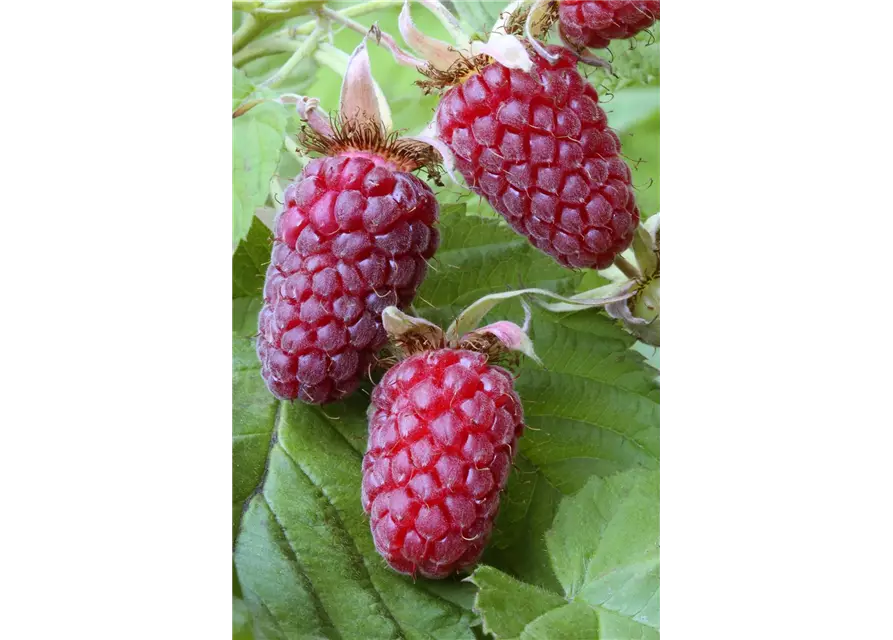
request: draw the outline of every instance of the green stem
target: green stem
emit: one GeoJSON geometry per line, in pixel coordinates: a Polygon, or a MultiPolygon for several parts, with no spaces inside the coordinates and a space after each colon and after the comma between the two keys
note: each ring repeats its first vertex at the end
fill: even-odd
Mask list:
{"type": "Polygon", "coordinates": [[[614,261],[614,265],[629,278],[635,280],[641,280],[642,275],[635,265],[634,265],[621,255],[617,255],[614,261]]]}
{"type": "MultiPolygon", "coordinates": [[[[251,41],[258,34],[249,30],[247,35],[239,35],[245,25],[245,20],[234,35],[233,64],[237,69],[258,58],[285,52],[294,51],[299,45],[294,41],[298,36],[311,34],[317,23],[316,19],[294,27],[286,27],[256,41],[251,41]],[[237,52],[236,36],[240,36],[240,40],[237,52]]],[[[380,9],[402,5],[403,0],[371,0],[367,2],[351,6],[337,12],[332,12],[333,20],[339,24],[343,24],[344,20],[352,17],[364,15],[380,9]]],[[[260,30],[267,24],[260,20],[260,30]]],[[[365,34],[369,30],[364,27],[361,33],[365,34]]]]}
{"type": "MultiPolygon", "coordinates": [[[[254,9],[247,14],[237,30],[233,35],[233,53],[237,52],[249,43],[271,24],[284,21],[299,15],[315,11],[322,7],[324,0],[289,0],[278,3],[266,3],[254,9]]],[[[242,7],[243,3],[235,2],[234,7],[242,7]]]]}
{"type": "MultiPolygon", "coordinates": [[[[415,57],[401,49],[397,44],[393,37],[388,34],[380,31],[375,24],[375,36],[372,40],[379,46],[389,51],[397,62],[402,65],[410,67],[419,68],[426,66],[426,61],[415,57]]],[[[333,22],[340,24],[364,36],[370,33],[370,29],[348,17],[346,17],[325,7],[321,8],[321,14],[333,22]]]]}
{"type": "Polygon", "coordinates": [[[272,76],[262,83],[261,87],[266,88],[274,88],[281,84],[302,59],[311,54],[322,37],[325,31],[322,26],[318,25],[316,29],[307,37],[301,45],[289,58],[272,76]]]}
{"type": "Polygon", "coordinates": [[[232,56],[232,65],[239,68],[258,58],[279,53],[289,52],[293,52],[300,46],[300,42],[286,36],[271,38],[266,38],[250,43],[232,56]]]}
{"type": "Polygon", "coordinates": [[[257,99],[245,102],[241,105],[233,112],[232,117],[234,119],[242,115],[248,111],[252,108],[266,101],[265,99],[257,99]]]}
{"type": "Polygon", "coordinates": [[[237,30],[233,35],[233,40],[232,49],[234,53],[243,47],[248,42],[255,37],[263,28],[263,23],[252,15],[247,13],[243,19],[237,30]]]}
{"type": "MultiPolygon", "coordinates": [[[[403,5],[403,0],[371,0],[367,2],[354,5],[337,12],[332,12],[339,18],[348,18],[356,17],[376,11],[380,9],[403,5]]],[[[283,35],[288,35],[293,37],[297,35],[306,35],[312,32],[315,22],[311,21],[302,24],[296,27],[291,27],[283,29],[272,35],[276,36],[283,35]]],[[[343,22],[338,18],[337,22],[343,22]]],[[[364,29],[364,35],[368,29],[364,29]]]]}

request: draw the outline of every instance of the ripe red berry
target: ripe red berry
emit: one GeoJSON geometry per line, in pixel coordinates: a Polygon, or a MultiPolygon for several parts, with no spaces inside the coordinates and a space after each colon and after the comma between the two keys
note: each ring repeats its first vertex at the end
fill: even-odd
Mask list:
{"type": "Polygon", "coordinates": [[[411,355],[388,371],[373,393],[369,416],[369,443],[363,462],[362,505],[369,518],[376,548],[392,568],[404,574],[441,578],[477,563],[488,540],[499,505],[500,493],[507,481],[517,441],[524,428],[521,402],[514,390],[512,375],[501,367],[489,365],[485,355],[463,349],[444,348],[411,355]]]}
{"type": "Polygon", "coordinates": [[[312,160],[286,191],[284,206],[276,221],[274,246],[264,288],[264,305],[259,318],[257,352],[262,363],[262,375],[270,391],[279,398],[320,404],[337,400],[352,392],[364,377],[375,354],[387,340],[381,321],[381,311],[389,305],[404,306],[411,302],[426,273],[427,261],[438,247],[438,231],[433,227],[438,215],[438,206],[430,187],[410,173],[398,170],[394,164],[370,152],[347,152],[312,160]]]}
{"type": "Polygon", "coordinates": [[[579,47],[604,48],[608,46],[611,40],[630,38],[653,25],[660,17],[660,0],[559,0],[559,22],[561,33],[568,42],[579,47]]]}
{"type": "Polygon", "coordinates": [[[547,50],[558,58],[554,65],[536,55],[530,72],[508,68],[496,62],[486,65],[446,92],[437,110],[438,133],[456,157],[456,165],[472,189],[486,199],[518,233],[525,235],[530,242],[565,266],[602,269],[611,265],[616,255],[630,246],[639,218],[628,167],[620,155],[620,140],[608,126],[605,112],[599,107],[597,91],[577,72],[575,56],[565,48],[553,46],[547,50]]]}

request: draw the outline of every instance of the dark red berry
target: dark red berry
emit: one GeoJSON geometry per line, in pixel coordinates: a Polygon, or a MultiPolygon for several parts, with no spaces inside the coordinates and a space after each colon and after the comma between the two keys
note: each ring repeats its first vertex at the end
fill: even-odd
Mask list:
{"type": "Polygon", "coordinates": [[[620,140],[608,126],[605,112],[599,107],[597,91],[577,72],[575,56],[566,49],[552,46],[547,49],[559,58],[554,65],[536,55],[530,73],[491,63],[447,91],[436,112],[440,137],[453,149],[457,166],[472,189],[492,205],[518,233],[564,266],[601,269],[610,266],[616,256],[630,245],[639,217],[631,183],[631,172],[620,155],[620,140]]]}
{"type": "Polygon", "coordinates": [[[284,206],[276,221],[272,258],[266,276],[263,307],[260,313],[257,352],[262,363],[262,375],[271,393],[282,399],[295,399],[318,404],[336,401],[353,391],[366,374],[376,352],[387,342],[381,319],[381,312],[387,305],[406,306],[411,302],[427,271],[426,259],[434,254],[440,238],[434,226],[439,208],[431,189],[418,178],[369,153],[344,153],[311,161],[286,191],[284,206]]]}
{"type": "Polygon", "coordinates": [[[404,574],[441,578],[477,563],[487,543],[523,425],[522,407],[510,373],[500,367],[488,365],[486,355],[459,349],[440,349],[411,356],[390,369],[373,392],[369,418],[369,444],[363,462],[362,505],[368,515],[376,548],[392,568],[404,574]]]}
{"type": "Polygon", "coordinates": [[[629,38],[650,27],[660,18],[660,0],[559,0],[559,23],[561,32],[570,43],[580,47],[606,48],[612,40],[629,38]]]}

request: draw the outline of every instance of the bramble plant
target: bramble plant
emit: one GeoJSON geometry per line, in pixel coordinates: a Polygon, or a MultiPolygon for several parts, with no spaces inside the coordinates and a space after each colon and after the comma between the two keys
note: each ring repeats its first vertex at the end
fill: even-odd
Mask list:
{"type": "Polygon", "coordinates": [[[233,638],[659,638],[659,21],[659,3],[648,0],[501,0],[324,2],[320,0],[233,1],[233,638]]]}

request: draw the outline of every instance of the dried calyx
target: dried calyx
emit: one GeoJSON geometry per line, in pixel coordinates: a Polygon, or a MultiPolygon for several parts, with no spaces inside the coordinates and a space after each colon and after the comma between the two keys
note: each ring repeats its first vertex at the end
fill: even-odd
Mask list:
{"type": "Polygon", "coordinates": [[[398,63],[414,65],[427,79],[417,83],[427,92],[439,92],[461,82],[470,75],[495,61],[506,67],[530,71],[533,63],[526,46],[518,37],[507,30],[507,25],[523,2],[516,2],[504,11],[485,40],[474,38],[463,29],[456,18],[437,0],[418,0],[438,18],[454,41],[450,43],[428,36],[417,28],[411,17],[410,0],[405,0],[398,24],[402,37],[421,58],[415,57],[399,49],[391,37],[381,37],[381,32],[377,32],[379,44],[392,52],[398,63]]]}
{"type": "MultiPolygon", "coordinates": [[[[559,58],[547,50],[540,40],[547,34],[558,18],[558,0],[516,0],[504,9],[485,40],[468,34],[439,0],[417,0],[436,16],[453,38],[453,44],[429,36],[419,30],[411,19],[410,0],[405,0],[398,24],[402,36],[419,58],[398,48],[393,38],[375,29],[378,44],[390,50],[398,63],[415,67],[427,78],[417,83],[427,93],[438,93],[460,83],[489,64],[496,62],[507,68],[530,71],[533,65],[532,53],[554,63],[559,58]]],[[[575,47],[571,47],[582,61],[601,66],[609,66],[606,62],[575,47]]]]}
{"type": "Polygon", "coordinates": [[[367,155],[391,164],[394,169],[402,171],[424,170],[436,181],[439,177],[441,164],[450,170],[452,157],[445,145],[434,137],[420,136],[401,136],[400,132],[392,130],[390,110],[383,93],[372,76],[365,39],[355,50],[349,59],[342,86],[339,111],[329,118],[320,110],[318,99],[292,94],[283,95],[278,99],[285,104],[293,104],[305,122],[300,141],[307,150],[324,155],[348,154],[367,155]]]}

